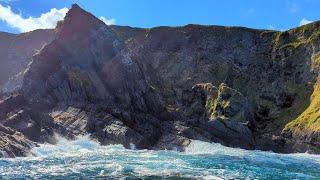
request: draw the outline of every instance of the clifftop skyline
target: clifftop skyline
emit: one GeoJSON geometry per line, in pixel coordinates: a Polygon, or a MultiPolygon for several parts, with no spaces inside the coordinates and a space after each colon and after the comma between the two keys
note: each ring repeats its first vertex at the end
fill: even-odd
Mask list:
{"type": "MultiPolygon", "coordinates": [[[[320,22],[318,21],[285,31],[265,30],[233,26],[205,25],[192,24],[173,27],[163,26],[152,28],[134,28],[129,26],[107,25],[104,20],[74,3],[53,29],[40,29],[20,34],[0,33],[0,178],[9,179],[72,179],[78,178],[89,179],[128,179],[273,179],[319,179],[320,172],[320,22]]],[[[20,21],[19,26],[27,25],[20,21]]]]}
{"type": "MultiPolygon", "coordinates": [[[[53,30],[39,30],[18,35],[1,34],[1,50],[0,109],[0,121],[3,133],[12,134],[13,130],[24,134],[15,138],[37,143],[55,143],[53,135],[57,134],[72,139],[80,135],[88,134],[103,145],[121,144],[128,149],[132,143],[138,149],[173,149],[183,151],[194,140],[220,143],[226,146],[247,149],[270,150],[283,153],[304,152],[319,153],[320,126],[319,121],[319,51],[320,23],[313,23],[284,32],[253,29],[238,27],[189,25],[178,27],[161,27],[145,29],[117,26],[108,26],[92,14],[77,5],[73,5],[61,22],[53,30]]],[[[13,153],[7,146],[2,147],[2,151],[9,152],[13,156],[24,156],[29,151],[30,145],[13,153]]]]}
{"type": "Polygon", "coordinates": [[[103,21],[107,24],[112,24],[135,27],[148,28],[159,26],[181,26],[189,24],[217,25],[228,26],[239,26],[257,29],[265,29],[282,31],[294,28],[300,25],[309,23],[320,19],[319,13],[316,8],[320,6],[320,2],[315,0],[305,0],[299,1],[291,0],[258,2],[251,0],[239,2],[231,1],[213,1],[205,0],[200,3],[191,0],[183,1],[171,1],[167,0],[159,2],[153,2],[142,0],[135,2],[122,0],[120,1],[108,1],[95,0],[90,2],[79,0],[51,1],[44,1],[0,0],[0,31],[15,33],[25,32],[37,29],[53,29],[58,21],[63,19],[72,3],[76,3],[103,21]]]}

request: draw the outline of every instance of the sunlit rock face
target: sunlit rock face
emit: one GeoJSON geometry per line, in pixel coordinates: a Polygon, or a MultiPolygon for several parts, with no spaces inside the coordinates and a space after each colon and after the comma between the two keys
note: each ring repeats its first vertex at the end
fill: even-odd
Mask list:
{"type": "Polygon", "coordinates": [[[40,49],[51,42],[54,38],[55,34],[53,30],[36,30],[31,32],[15,35],[17,34],[0,33],[0,57],[1,55],[0,64],[0,92],[5,93],[11,92],[21,86],[22,77],[24,72],[32,60],[32,56],[36,53],[40,51],[40,49]]]}
{"type": "Polygon", "coordinates": [[[36,142],[47,142],[54,143],[52,136],[56,133],[71,139],[80,134],[90,134],[102,144],[122,144],[126,147],[134,146],[138,148],[183,150],[194,139],[219,143],[232,147],[251,149],[271,150],[284,153],[293,152],[319,152],[319,118],[316,103],[316,95],[319,78],[319,38],[320,26],[318,22],[284,32],[251,29],[238,27],[188,25],[183,27],[161,27],[145,29],[107,25],[77,5],[73,5],[63,21],[59,22],[56,29],[48,32],[54,32],[51,39],[37,52],[23,72],[3,88],[9,93],[2,93],[0,105],[0,119],[2,124],[22,133],[29,139],[36,142]],[[312,121],[301,117],[306,110],[310,110],[312,121]]]}
{"type": "Polygon", "coordinates": [[[4,158],[20,156],[26,156],[31,155],[30,150],[32,148],[36,146],[37,145],[33,142],[27,139],[22,133],[15,131],[12,129],[4,126],[0,124],[0,158],[4,158]]]}

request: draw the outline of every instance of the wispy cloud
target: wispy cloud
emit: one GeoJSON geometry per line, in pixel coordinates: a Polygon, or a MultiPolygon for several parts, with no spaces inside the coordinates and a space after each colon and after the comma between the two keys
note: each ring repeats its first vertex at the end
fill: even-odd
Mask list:
{"type": "Polygon", "coordinates": [[[270,25],[266,28],[269,30],[279,31],[283,31],[281,32],[288,30],[286,29],[280,28],[276,26],[272,25],[270,25]]]}
{"type": "Polygon", "coordinates": [[[10,6],[2,6],[0,3],[0,20],[1,20],[7,23],[10,27],[18,29],[21,32],[26,32],[31,31],[37,29],[45,29],[54,28],[56,25],[58,21],[63,20],[63,19],[68,11],[68,8],[66,8],[58,9],[54,8],[47,12],[42,14],[38,17],[31,17],[25,18],[20,14],[15,13],[12,11],[10,6]]]}
{"type": "Polygon", "coordinates": [[[10,2],[17,1],[19,0],[0,0],[0,2],[9,3],[10,2]]]}
{"type": "Polygon", "coordinates": [[[243,15],[247,17],[254,16],[256,13],[256,9],[254,8],[248,8],[250,9],[246,9],[243,13],[245,14],[243,15]]]}
{"type": "Polygon", "coordinates": [[[114,25],[116,21],[115,19],[108,19],[102,16],[101,15],[100,20],[102,20],[105,24],[110,25],[114,25]]]}
{"type": "Polygon", "coordinates": [[[294,14],[298,12],[300,8],[298,4],[292,1],[287,1],[287,2],[289,9],[290,13],[294,14]]]}
{"type": "Polygon", "coordinates": [[[300,22],[300,26],[308,24],[314,22],[305,18],[303,18],[300,22]]]}
{"type": "Polygon", "coordinates": [[[268,28],[270,30],[277,30],[277,28],[273,25],[269,25],[268,28]]]}
{"type": "Polygon", "coordinates": [[[250,8],[247,12],[249,14],[253,14],[257,11],[253,8],[250,8]]]}

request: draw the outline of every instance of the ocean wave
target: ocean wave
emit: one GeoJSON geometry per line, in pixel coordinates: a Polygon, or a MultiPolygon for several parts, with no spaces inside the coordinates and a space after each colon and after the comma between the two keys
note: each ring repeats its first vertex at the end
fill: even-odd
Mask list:
{"type": "Polygon", "coordinates": [[[272,179],[277,178],[284,179],[316,179],[320,177],[320,156],[307,154],[279,154],[271,152],[253,151],[227,147],[214,143],[209,143],[195,140],[187,147],[185,152],[167,151],[140,150],[126,149],[121,145],[117,145],[101,146],[98,142],[91,140],[89,135],[80,137],[75,140],[71,141],[61,137],[57,137],[57,145],[43,144],[37,147],[32,150],[38,157],[32,157],[0,160],[0,177],[9,178],[46,178],[74,178],[78,177],[91,178],[124,178],[128,177],[135,178],[177,177],[203,179],[239,179],[243,178],[252,179],[272,179]]]}

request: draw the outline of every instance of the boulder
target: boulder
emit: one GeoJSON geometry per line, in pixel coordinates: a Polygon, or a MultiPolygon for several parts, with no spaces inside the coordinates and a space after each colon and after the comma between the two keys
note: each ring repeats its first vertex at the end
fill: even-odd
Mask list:
{"type": "Polygon", "coordinates": [[[251,123],[253,122],[254,118],[253,119],[253,114],[248,102],[247,98],[243,96],[240,92],[227,86],[227,85],[223,83],[219,86],[217,98],[213,99],[209,102],[210,106],[208,107],[211,114],[210,119],[216,119],[233,121],[246,124],[251,123]]]}

